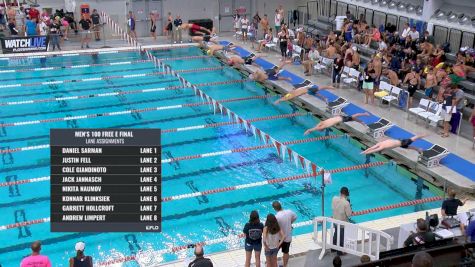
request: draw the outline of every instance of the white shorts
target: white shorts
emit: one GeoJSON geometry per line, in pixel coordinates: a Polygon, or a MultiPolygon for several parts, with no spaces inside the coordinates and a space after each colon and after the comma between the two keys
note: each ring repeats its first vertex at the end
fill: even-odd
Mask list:
{"type": "Polygon", "coordinates": [[[442,119],[446,122],[449,122],[451,120],[452,114],[447,112],[446,109],[442,109],[441,114],[442,119]]]}

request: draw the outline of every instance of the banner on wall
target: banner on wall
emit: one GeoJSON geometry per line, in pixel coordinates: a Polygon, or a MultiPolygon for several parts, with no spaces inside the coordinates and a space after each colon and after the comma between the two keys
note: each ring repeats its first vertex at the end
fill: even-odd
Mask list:
{"type": "Polygon", "coordinates": [[[17,53],[40,52],[46,52],[48,47],[49,41],[49,36],[29,36],[25,37],[5,37],[0,39],[3,53],[5,54],[10,53],[17,53]]]}

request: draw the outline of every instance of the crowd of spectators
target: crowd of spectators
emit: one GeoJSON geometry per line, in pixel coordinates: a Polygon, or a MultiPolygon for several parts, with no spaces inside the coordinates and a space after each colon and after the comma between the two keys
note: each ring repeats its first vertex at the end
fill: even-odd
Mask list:
{"type": "MultiPolygon", "coordinates": [[[[18,7],[10,4],[3,15],[0,11],[0,24],[7,28],[10,36],[50,36],[51,48],[54,52],[55,49],[61,50],[60,45],[63,41],[68,40],[69,30],[74,30],[76,34],[81,33],[81,44],[82,48],[89,48],[89,42],[91,38],[91,33],[94,32],[95,40],[100,41],[100,16],[95,8],[91,15],[81,15],[79,22],[75,21],[73,13],[65,12],[62,10],[58,10],[53,14],[49,14],[45,8],[40,12],[36,7],[32,6],[21,5],[18,7]]],[[[3,30],[2,26],[0,26],[0,30],[3,30]]],[[[1,10],[5,10],[3,6],[1,10]]]]}

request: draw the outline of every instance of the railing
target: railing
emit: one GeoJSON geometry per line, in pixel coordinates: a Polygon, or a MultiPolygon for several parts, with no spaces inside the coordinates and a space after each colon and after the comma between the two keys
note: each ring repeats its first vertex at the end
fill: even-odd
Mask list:
{"type": "Polygon", "coordinates": [[[324,256],[328,248],[331,249],[358,256],[368,255],[373,260],[378,260],[381,244],[381,239],[385,239],[385,247],[386,251],[389,250],[393,241],[393,237],[387,233],[351,223],[342,221],[327,217],[316,217],[313,222],[314,226],[314,239],[317,244],[321,246],[321,252],[319,257],[320,261],[324,256]],[[322,225],[321,240],[319,238],[319,225],[322,225]],[[342,233],[344,236],[342,244],[339,243],[342,233]],[[333,243],[335,232],[336,232],[335,245],[333,243]]]}

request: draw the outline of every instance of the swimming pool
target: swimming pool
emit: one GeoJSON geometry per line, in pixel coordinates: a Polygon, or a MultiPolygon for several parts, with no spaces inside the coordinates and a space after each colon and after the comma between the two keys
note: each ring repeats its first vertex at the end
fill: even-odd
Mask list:
{"type": "MultiPolygon", "coordinates": [[[[124,114],[115,112],[203,102],[190,88],[180,88],[181,84],[176,77],[160,73],[143,54],[136,52],[121,52],[104,54],[5,60],[0,60],[0,150],[23,148],[30,149],[2,153],[1,182],[19,181],[32,178],[49,176],[49,148],[41,146],[49,143],[49,128],[159,128],[163,130],[229,121],[228,117],[215,113],[208,105],[194,105],[124,114]],[[162,89],[177,86],[173,91],[162,89]]],[[[87,244],[86,253],[92,256],[97,263],[132,255],[144,251],[139,261],[128,261],[110,266],[151,266],[186,256],[186,251],[170,254],[160,254],[155,251],[185,244],[240,234],[251,210],[258,210],[262,219],[272,210],[271,201],[278,200],[298,214],[297,222],[309,220],[321,214],[321,194],[319,182],[311,178],[162,203],[163,232],[159,234],[141,233],[50,233],[48,222],[5,230],[0,234],[0,265],[15,266],[29,253],[29,244],[35,240],[43,240],[43,254],[50,256],[54,266],[68,266],[68,258],[74,255],[73,244],[80,240],[87,244]]],[[[303,131],[319,121],[292,104],[272,105],[275,98],[263,86],[247,81],[215,85],[202,85],[207,83],[243,80],[242,75],[211,57],[199,57],[175,60],[179,58],[204,55],[197,47],[184,48],[151,51],[156,57],[161,58],[183,77],[193,84],[202,84],[199,88],[212,98],[218,100],[247,99],[239,101],[227,102],[222,104],[247,120],[285,114],[298,113],[290,118],[278,118],[254,122],[255,126],[280,141],[304,140],[303,131]]],[[[172,196],[296,175],[306,172],[278,156],[275,147],[219,156],[171,162],[162,165],[163,197],[172,196]]],[[[437,195],[437,190],[396,164],[386,164],[375,168],[333,174],[333,183],[325,188],[325,213],[330,214],[330,201],[342,185],[350,188],[353,209],[358,210],[437,195]]],[[[237,124],[176,132],[171,130],[162,134],[162,158],[167,159],[263,144],[251,133],[237,124]]],[[[49,180],[1,187],[1,225],[49,217],[49,180]]],[[[366,157],[360,155],[361,144],[334,129],[331,135],[343,135],[338,138],[289,146],[319,166],[329,170],[368,162],[366,157]]],[[[413,207],[408,207],[355,217],[358,222],[436,207],[441,203],[430,203],[413,207]]],[[[206,247],[207,253],[242,247],[242,240],[237,239],[206,247]]],[[[294,234],[309,233],[312,227],[296,228],[294,234]]],[[[374,162],[388,159],[377,155],[368,160],[374,162]]],[[[316,133],[312,136],[320,136],[326,133],[316,133]]]]}

